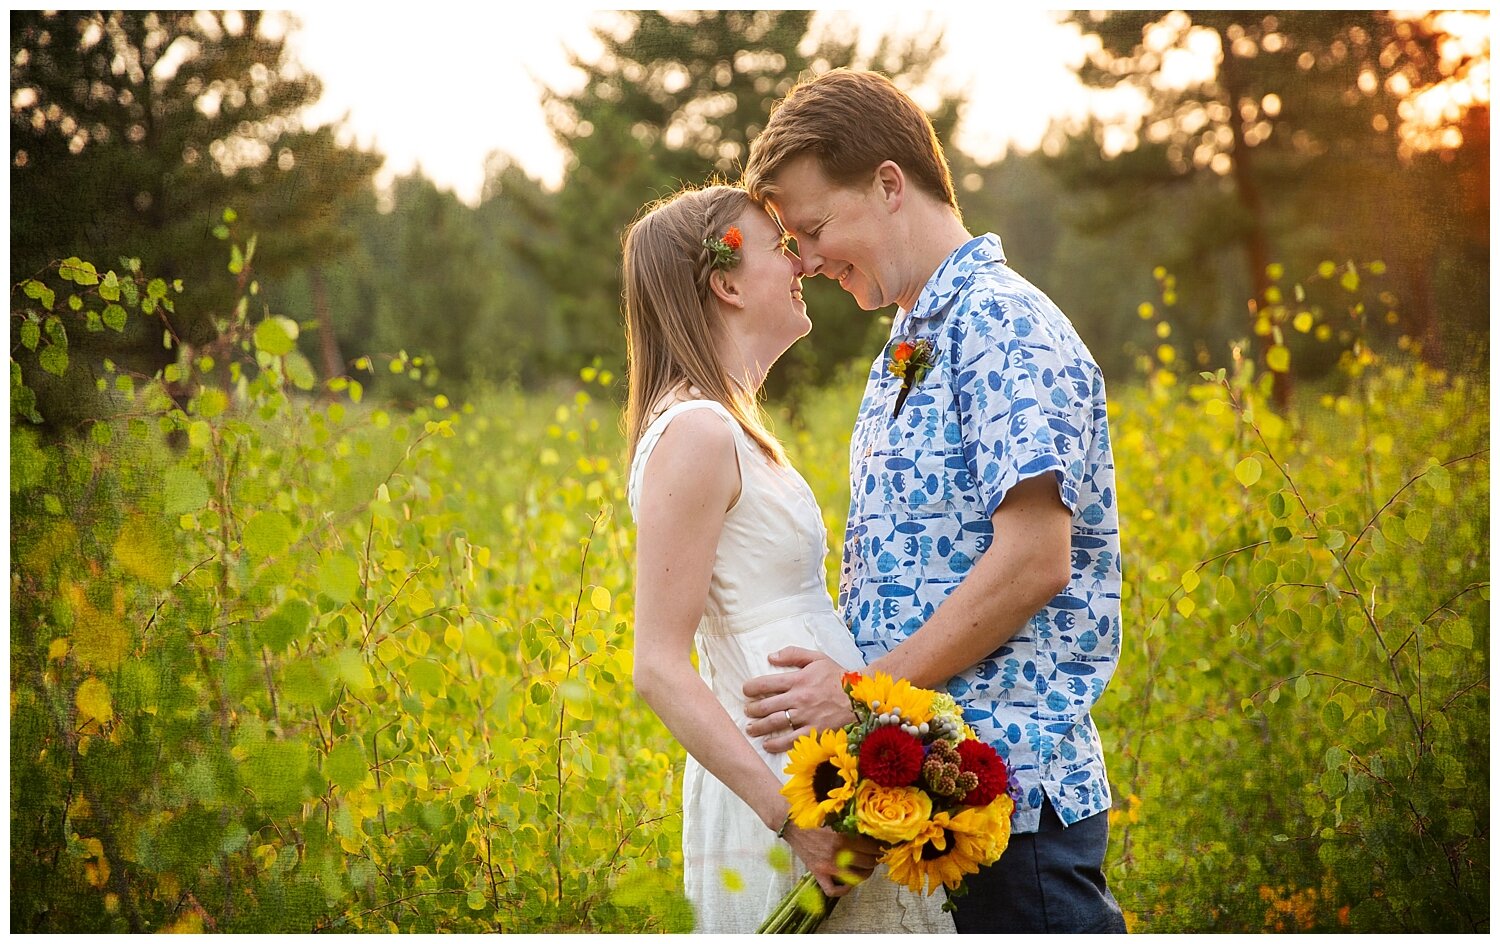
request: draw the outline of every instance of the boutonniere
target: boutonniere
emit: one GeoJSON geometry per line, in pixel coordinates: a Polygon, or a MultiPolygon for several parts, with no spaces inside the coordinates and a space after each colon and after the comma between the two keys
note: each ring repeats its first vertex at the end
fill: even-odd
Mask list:
{"type": "Polygon", "coordinates": [[[898,417],[912,388],[920,383],[932,365],[933,345],[929,339],[921,338],[914,340],[903,340],[894,347],[887,365],[888,372],[901,379],[901,387],[895,402],[892,418],[898,417]]]}

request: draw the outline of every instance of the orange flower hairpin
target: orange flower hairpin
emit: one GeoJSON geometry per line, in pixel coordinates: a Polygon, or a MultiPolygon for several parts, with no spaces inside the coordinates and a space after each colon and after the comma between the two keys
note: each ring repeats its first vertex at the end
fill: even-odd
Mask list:
{"type": "Polygon", "coordinates": [[[703,245],[711,252],[710,263],[712,268],[722,270],[730,269],[738,263],[740,250],[743,244],[743,237],[738,227],[730,226],[721,237],[705,239],[703,245]]]}

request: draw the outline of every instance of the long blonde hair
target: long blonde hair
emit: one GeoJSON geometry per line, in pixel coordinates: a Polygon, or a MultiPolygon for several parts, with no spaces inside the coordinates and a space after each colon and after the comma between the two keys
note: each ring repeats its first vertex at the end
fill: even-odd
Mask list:
{"type": "Polygon", "coordinates": [[[676,385],[696,386],[703,398],[717,401],[729,410],[744,430],[775,463],[786,464],[784,450],[767,428],[767,419],[756,399],[758,391],[742,389],[732,381],[719,356],[715,342],[723,329],[709,282],[712,269],[705,239],[721,237],[752,202],[742,188],[719,185],[686,189],[648,205],[626,233],[623,252],[623,273],[627,351],[628,397],[624,428],[631,462],[641,437],[653,417],[652,410],[676,385]]]}

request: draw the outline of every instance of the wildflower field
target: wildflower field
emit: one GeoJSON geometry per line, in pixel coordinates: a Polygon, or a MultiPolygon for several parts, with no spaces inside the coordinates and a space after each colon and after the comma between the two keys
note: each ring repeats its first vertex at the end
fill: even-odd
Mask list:
{"type": "MultiPolygon", "coordinates": [[[[298,325],[276,318],[240,325],[226,394],[223,363],[183,362],[170,382],[192,382],[183,407],[164,396],[161,378],[118,378],[122,414],[63,444],[13,421],[11,436],[11,929],[18,931],[670,931],[692,927],[680,889],[679,748],[631,689],[632,540],[615,403],[621,379],[595,366],[548,395],[494,392],[460,404],[420,385],[421,360],[398,355],[364,361],[350,378],[316,383],[294,343],[298,325]],[[416,375],[404,408],[367,403],[358,382],[362,369],[416,375]]],[[[1487,931],[1489,927],[1489,388],[1357,347],[1339,373],[1277,413],[1249,368],[1201,376],[1159,356],[1139,377],[1111,379],[1111,413],[1125,553],[1125,644],[1119,671],[1097,708],[1115,800],[1107,873],[1134,931],[1487,931]]],[[[777,427],[822,504],[836,555],[847,500],[846,445],[862,379],[854,373],[777,414],[777,427]]],[[[77,275],[76,291],[92,299],[103,279],[77,275]]],[[[32,344],[58,344],[45,314],[32,344]]]]}

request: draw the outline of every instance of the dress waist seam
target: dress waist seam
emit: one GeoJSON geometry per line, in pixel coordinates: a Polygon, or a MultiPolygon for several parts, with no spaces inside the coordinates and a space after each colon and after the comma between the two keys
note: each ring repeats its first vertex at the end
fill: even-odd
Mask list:
{"type": "Polygon", "coordinates": [[[815,590],[792,596],[779,598],[753,608],[728,614],[704,614],[697,629],[700,634],[710,636],[730,636],[744,633],[797,616],[835,613],[829,596],[825,590],[815,590]]]}

